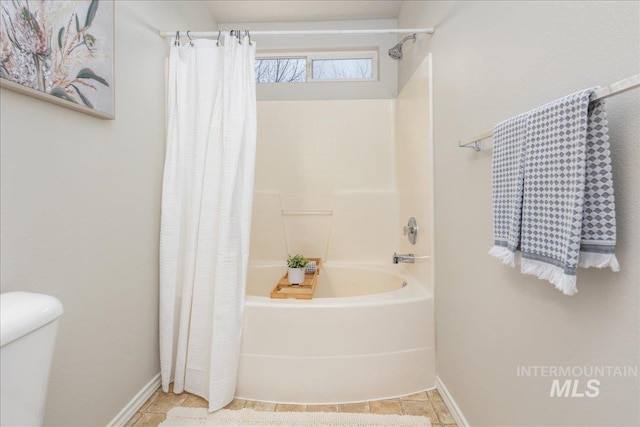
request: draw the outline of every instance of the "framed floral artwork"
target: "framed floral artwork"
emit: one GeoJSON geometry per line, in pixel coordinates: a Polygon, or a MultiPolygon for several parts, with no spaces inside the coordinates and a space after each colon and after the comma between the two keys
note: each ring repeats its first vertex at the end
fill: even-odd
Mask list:
{"type": "Polygon", "coordinates": [[[114,0],[0,0],[1,11],[0,34],[0,82],[2,87],[29,95],[104,119],[114,119],[114,0]]]}

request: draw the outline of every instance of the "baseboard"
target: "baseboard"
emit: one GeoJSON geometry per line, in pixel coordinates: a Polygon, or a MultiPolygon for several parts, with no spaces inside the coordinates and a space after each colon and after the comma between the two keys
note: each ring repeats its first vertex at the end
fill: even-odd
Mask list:
{"type": "Polygon", "coordinates": [[[142,388],[108,424],[107,427],[115,427],[124,426],[135,414],[161,385],[161,376],[159,372],[142,388]]]}
{"type": "Polygon", "coordinates": [[[463,414],[459,407],[446,387],[440,378],[436,374],[436,388],[439,392],[448,408],[456,423],[460,427],[469,427],[469,424],[463,414]]]}

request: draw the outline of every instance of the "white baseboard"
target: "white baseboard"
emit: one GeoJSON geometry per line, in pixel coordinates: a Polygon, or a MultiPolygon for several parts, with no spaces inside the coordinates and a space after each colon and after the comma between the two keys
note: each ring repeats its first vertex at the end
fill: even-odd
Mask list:
{"type": "Polygon", "coordinates": [[[446,387],[440,378],[436,374],[436,388],[439,392],[448,408],[449,408],[451,414],[459,427],[469,427],[469,424],[463,414],[459,407],[446,387]]]}
{"type": "Polygon", "coordinates": [[[117,427],[124,426],[135,414],[161,385],[161,376],[159,372],[142,388],[108,424],[107,427],[117,427]]]}

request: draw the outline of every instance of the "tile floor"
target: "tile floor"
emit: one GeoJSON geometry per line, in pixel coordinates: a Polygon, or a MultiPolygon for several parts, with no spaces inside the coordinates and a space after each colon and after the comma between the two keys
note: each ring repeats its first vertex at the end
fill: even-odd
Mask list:
{"type": "MultiPolygon", "coordinates": [[[[332,405],[298,405],[269,403],[236,399],[224,408],[235,410],[246,408],[261,411],[337,412],[390,414],[427,416],[431,421],[433,427],[456,427],[455,422],[437,390],[431,390],[395,399],[374,401],[350,404],[332,405]]],[[[165,393],[158,389],[126,425],[129,426],[156,426],[164,420],[168,411],[174,407],[207,407],[207,402],[199,397],[185,392],[181,394],[165,393]]]]}

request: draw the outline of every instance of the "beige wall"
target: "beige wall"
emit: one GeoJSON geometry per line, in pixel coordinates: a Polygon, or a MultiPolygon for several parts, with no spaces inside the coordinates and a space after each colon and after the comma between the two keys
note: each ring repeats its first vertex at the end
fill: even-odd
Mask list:
{"type": "Polygon", "coordinates": [[[399,27],[436,26],[436,33],[408,52],[399,69],[401,89],[428,51],[433,53],[435,157],[435,236],[437,372],[454,397],[471,425],[639,425],[639,383],[637,378],[601,378],[600,395],[595,398],[549,398],[551,378],[517,378],[517,365],[600,365],[637,366],[639,358],[640,210],[640,170],[639,89],[607,100],[617,204],[619,273],[585,269],[578,273],[578,295],[568,298],[549,284],[505,266],[486,255],[492,241],[491,199],[491,149],[480,153],[456,148],[456,142],[488,129],[500,121],[582,88],[610,83],[639,72],[640,56],[639,2],[406,2],[399,17],[399,27]]]}
{"type": "Polygon", "coordinates": [[[53,366],[45,417],[45,425],[94,426],[107,424],[142,387],[159,372],[157,327],[158,317],[158,250],[160,190],[164,156],[164,58],[167,43],[158,37],[157,29],[206,28],[215,25],[205,4],[197,2],[167,2],[126,1],[115,4],[116,121],[105,121],[2,89],[1,96],[1,288],[2,292],[18,290],[46,293],[58,297],[64,305],[53,366]]]}
{"type": "Polygon", "coordinates": [[[301,253],[305,255],[335,261],[388,262],[397,244],[397,196],[395,190],[394,157],[394,101],[383,100],[286,101],[258,101],[258,135],[251,250],[250,259],[251,263],[268,262],[283,262],[288,254],[301,253]]]}

